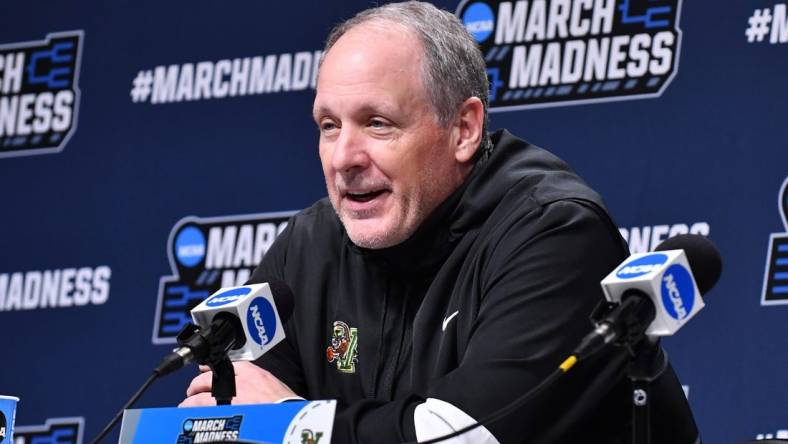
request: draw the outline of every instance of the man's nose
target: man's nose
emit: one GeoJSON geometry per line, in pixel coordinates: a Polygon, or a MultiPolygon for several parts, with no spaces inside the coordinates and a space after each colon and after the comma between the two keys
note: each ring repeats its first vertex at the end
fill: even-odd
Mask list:
{"type": "Polygon", "coordinates": [[[344,125],[336,142],[332,158],[332,167],[337,171],[350,171],[356,169],[363,169],[367,167],[370,161],[363,132],[359,129],[355,128],[351,125],[344,125]]]}

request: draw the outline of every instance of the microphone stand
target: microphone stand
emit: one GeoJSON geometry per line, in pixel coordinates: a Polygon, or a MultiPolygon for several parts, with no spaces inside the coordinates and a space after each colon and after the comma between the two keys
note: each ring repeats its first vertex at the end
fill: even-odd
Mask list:
{"type": "Polygon", "coordinates": [[[650,389],[651,383],[660,377],[667,368],[667,357],[663,350],[656,343],[652,343],[649,338],[645,338],[634,346],[628,348],[632,354],[627,370],[627,374],[632,384],[632,400],[633,444],[650,444],[651,431],[650,410],[651,401],[650,396],[650,389]]]}
{"type": "Polygon", "coordinates": [[[230,405],[232,399],[236,394],[236,389],[234,369],[232,362],[226,354],[216,362],[207,363],[213,372],[211,394],[216,399],[217,405],[230,405]]]}
{"type": "Polygon", "coordinates": [[[194,361],[202,365],[208,365],[213,372],[211,393],[218,405],[230,405],[232,398],[236,396],[236,389],[234,367],[227,353],[235,346],[237,341],[236,332],[230,319],[218,317],[206,331],[200,331],[198,327],[193,324],[187,324],[177,337],[177,341],[180,346],[190,348],[194,353],[194,361]]]}
{"type": "Polygon", "coordinates": [[[591,316],[592,321],[598,325],[605,325],[616,331],[614,345],[624,347],[631,356],[627,368],[627,375],[632,385],[632,432],[633,444],[650,444],[651,431],[650,426],[650,385],[663,374],[667,367],[667,357],[657,341],[645,336],[644,332],[655,316],[653,305],[645,304],[646,298],[639,296],[635,291],[628,291],[623,295],[620,303],[603,301],[598,304],[591,316]]]}

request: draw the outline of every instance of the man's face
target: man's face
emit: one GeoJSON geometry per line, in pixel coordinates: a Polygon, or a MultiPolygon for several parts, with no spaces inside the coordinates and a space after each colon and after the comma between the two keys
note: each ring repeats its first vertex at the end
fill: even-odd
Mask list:
{"type": "Polygon", "coordinates": [[[398,244],[410,237],[429,214],[458,187],[463,179],[452,147],[456,140],[456,131],[440,127],[422,84],[422,49],[417,39],[407,34],[401,26],[392,23],[380,22],[359,25],[343,35],[326,55],[320,71],[314,108],[314,117],[320,129],[320,156],[330,199],[353,243],[366,248],[384,248],[398,244]]]}

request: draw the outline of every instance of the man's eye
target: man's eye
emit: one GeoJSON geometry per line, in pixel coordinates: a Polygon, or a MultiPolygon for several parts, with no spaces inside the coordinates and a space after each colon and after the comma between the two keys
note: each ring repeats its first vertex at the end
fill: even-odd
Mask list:
{"type": "Polygon", "coordinates": [[[320,127],[321,131],[330,131],[336,128],[337,127],[335,123],[330,121],[325,121],[320,124],[320,127]]]}
{"type": "Polygon", "coordinates": [[[388,123],[380,119],[372,119],[369,124],[370,127],[377,129],[383,129],[388,127],[389,125],[388,123]]]}

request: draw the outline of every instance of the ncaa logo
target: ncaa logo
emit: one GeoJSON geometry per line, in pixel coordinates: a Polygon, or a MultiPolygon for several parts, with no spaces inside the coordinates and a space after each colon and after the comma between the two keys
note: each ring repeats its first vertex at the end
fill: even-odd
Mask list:
{"type": "Polygon", "coordinates": [[[215,295],[209,299],[206,303],[207,306],[212,307],[217,307],[229,304],[238,301],[251,292],[250,288],[241,287],[243,288],[237,288],[215,295]]]}
{"type": "Polygon", "coordinates": [[[658,269],[667,262],[668,256],[661,253],[654,253],[633,260],[625,264],[617,271],[616,276],[621,279],[630,279],[644,275],[658,269]]]}
{"type": "Polygon", "coordinates": [[[494,30],[494,15],[492,9],[486,3],[478,2],[470,5],[464,12],[462,16],[463,23],[468,32],[473,36],[478,43],[481,43],[488,39],[494,30]]]}
{"type": "Polygon", "coordinates": [[[175,253],[178,263],[184,267],[191,268],[203,262],[206,252],[206,240],[203,232],[193,225],[188,225],[181,229],[178,233],[175,240],[175,253]]]}
{"type": "Polygon", "coordinates": [[[695,288],[692,276],[686,268],[678,264],[674,264],[669,267],[662,276],[661,292],[663,305],[665,309],[671,317],[677,320],[684,320],[692,311],[695,298],[695,288]]]}
{"type": "Polygon", "coordinates": [[[284,212],[203,218],[192,216],[185,217],[177,222],[170,232],[167,241],[167,255],[171,272],[160,278],[152,340],[154,344],[173,344],[177,335],[192,320],[190,311],[199,304],[208,299],[222,288],[243,286],[249,279],[253,270],[260,262],[277,237],[287,225],[287,221],[295,212],[284,212]]]}
{"type": "Polygon", "coordinates": [[[277,326],[276,314],[273,306],[265,297],[258,297],[252,301],[248,309],[247,316],[247,326],[249,335],[258,345],[263,346],[267,344],[275,337],[277,326]]]}

